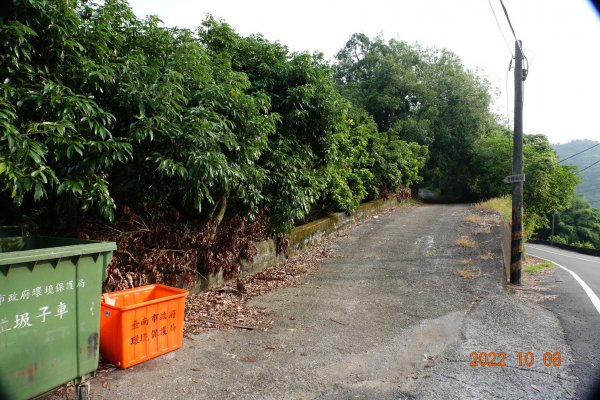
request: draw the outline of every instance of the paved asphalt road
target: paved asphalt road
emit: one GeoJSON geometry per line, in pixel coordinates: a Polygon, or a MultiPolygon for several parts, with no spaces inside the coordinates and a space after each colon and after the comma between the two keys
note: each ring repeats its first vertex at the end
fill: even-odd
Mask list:
{"type": "MultiPolygon", "coordinates": [[[[553,292],[557,297],[545,305],[558,316],[564,330],[567,343],[572,347],[574,362],[572,369],[572,374],[580,378],[580,386],[577,393],[590,393],[591,387],[596,386],[596,395],[600,394],[600,310],[594,305],[593,300],[598,305],[597,297],[600,296],[600,257],[595,257],[542,245],[530,245],[525,246],[527,253],[531,255],[552,261],[578,275],[593,292],[591,298],[572,274],[562,268],[556,268],[553,285],[553,292]],[[596,299],[592,300],[595,294],[596,299]]],[[[589,395],[590,399],[595,397],[589,395]]]]}

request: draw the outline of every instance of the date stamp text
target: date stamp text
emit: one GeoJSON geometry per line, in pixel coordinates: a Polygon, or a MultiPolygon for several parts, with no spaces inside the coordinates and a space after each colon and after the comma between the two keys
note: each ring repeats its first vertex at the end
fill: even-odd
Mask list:
{"type": "Polygon", "coordinates": [[[470,353],[470,365],[472,367],[505,367],[515,365],[521,367],[532,367],[540,362],[547,367],[557,367],[561,366],[561,352],[547,352],[536,354],[530,351],[528,352],[519,352],[511,359],[506,352],[497,352],[493,351],[489,352],[478,352],[474,351],[470,353]]]}

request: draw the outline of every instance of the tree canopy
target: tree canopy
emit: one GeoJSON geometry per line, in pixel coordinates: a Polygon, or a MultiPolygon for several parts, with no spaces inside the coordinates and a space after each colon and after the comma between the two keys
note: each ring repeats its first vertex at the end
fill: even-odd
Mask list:
{"type": "Polygon", "coordinates": [[[317,206],[350,212],[364,199],[378,197],[381,191],[392,193],[420,179],[420,172],[427,157],[427,148],[380,134],[369,115],[355,107],[341,95],[334,82],[332,69],[320,54],[292,53],[283,45],[270,42],[260,36],[241,37],[228,25],[209,16],[196,31],[164,27],[156,17],[138,19],[123,0],[110,0],[103,2],[30,0],[11,3],[1,19],[2,47],[0,120],[4,129],[0,138],[0,171],[1,201],[26,217],[68,204],[113,219],[117,204],[139,206],[151,209],[174,207],[187,215],[211,220],[218,225],[225,214],[248,216],[266,215],[274,232],[287,231],[317,206]]]}
{"type": "MultiPolygon", "coordinates": [[[[523,151],[525,180],[523,199],[526,224],[526,234],[529,238],[534,230],[548,226],[548,215],[568,208],[576,186],[580,182],[575,167],[558,164],[558,157],[545,136],[541,135],[524,135],[523,151]]],[[[470,167],[473,172],[469,181],[470,190],[485,198],[497,197],[512,193],[512,186],[504,183],[503,178],[512,173],[512,133],[499,127],[480,138],[475,145],[475,154],[470,167]]]]}
{"type": "Polygon", "coordinates": [[[356,105],[365,109],[372,115],[380,131],[401,139],[428,146],[430,156],[424,170],[424,184],[460,199],[469,198],[471,194],[466,183],[470,175],[469,164],[475,153],[474,148],[476,140],[486,132],[491,116],[489,109],[490,101],[489,84],[478,75],[466,69],[455,54],[445,49],[426,49],[393,39],[386,43],[381,37],[369,38],[363,34],[354,34],[337,55],[338,63],[334,66],[339,90],[356,105]]]}

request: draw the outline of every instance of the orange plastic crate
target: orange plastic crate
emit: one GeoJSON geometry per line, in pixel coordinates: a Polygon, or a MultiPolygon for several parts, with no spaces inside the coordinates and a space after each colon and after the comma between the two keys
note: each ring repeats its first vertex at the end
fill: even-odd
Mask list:
{"type": "Polygon", "coordinates": [[[185,301],[188,291],[159,284],[145,286],[113,292],[102,295],[100,329],[100,353],[105,360],[123,369],[180,348],[183,341],[183,336],[185,301]]]}

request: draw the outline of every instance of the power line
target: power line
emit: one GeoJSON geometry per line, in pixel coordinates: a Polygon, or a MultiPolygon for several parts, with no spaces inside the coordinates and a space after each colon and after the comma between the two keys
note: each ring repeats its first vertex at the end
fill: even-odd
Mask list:
{"type": "Polygon", "coordinates": [[[600,143],[597,143],[583,150],[568,157],[558,161],[558,163],[560,163],[567,160],[572,158],[578,155],[591,149],[600,145],[600,143]]]}
{"type": "Polygon", "coordinates": [[[582,172],[586,170],[599,163],[600,163],[600,160],[597,161],[584,168],[579,171],[580,172],[582,172]]]}
{"type": "Polygon", "coordinates": [[[508,41],[505,36],[497,18],[496,14],[491,3],[491,0],[488,0],[488,3],[491,9],[495,20],[502,37],[506,45],[508,50],[512,57],[514,57],[511,47],[508,42],[508,41]]]}
{"type": "MultiPolygon", "coordinates": [[[[519,41],[518,40],[511,22],[506,8],[502,0],[500,0],[500,3],[502,7],[508,22],[510,28],[513,34],[513,36],[515,39],[515,41],[519,41]]],[[[521,51],[522,53],[522,48],[521,51]]]]}
{"type": "Polygon", "coordinates": [[[527,65],[527,71],[529,68],[529,63],[523,51],[523,49],[518,39],[517,38],[515,31],[513,27],[507,10],[502,0],[499,0],[505,15],[510,28],[514,38],[519,47],[519,49],[521,53],[524,60],[526,61],[527,65]]]}

